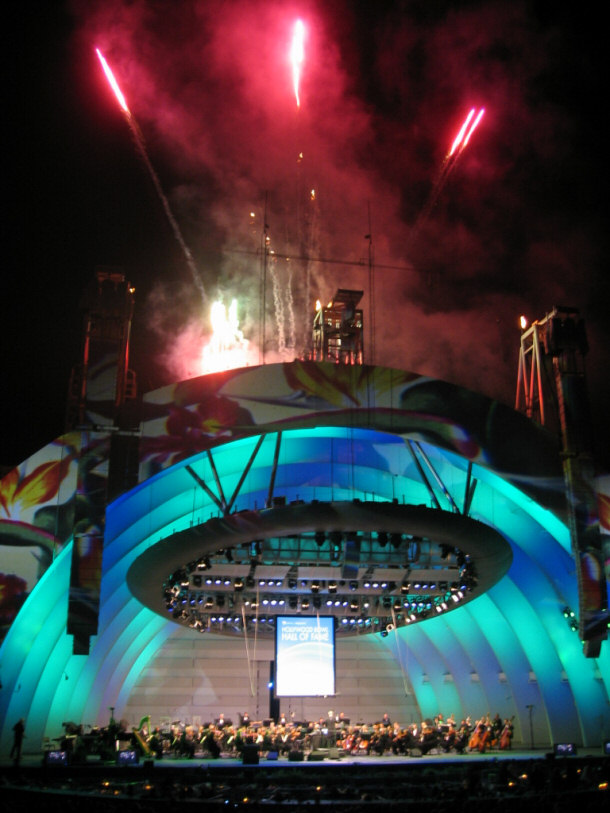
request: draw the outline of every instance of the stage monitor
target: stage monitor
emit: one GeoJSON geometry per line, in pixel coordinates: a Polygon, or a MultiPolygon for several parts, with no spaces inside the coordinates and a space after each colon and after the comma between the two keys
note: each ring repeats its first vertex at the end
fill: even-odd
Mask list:
{"type": "Polygon", "coordinates": [[[299,697],[330,696],[335,694],[335,639],[334,616],[276,616],[275,656],[276,671],[275,676],[275,697],[299,697]]]}
{"type": "Polygon", "coordinates": [[[555,743],[553,747],[554,754],[557,756],[575,756],[577,753],[577,749],[575,743],[555,743]]]}
{"type": "Polygon", "coordinates": [[[47,766],[68,766],[68,755],[66,750],[50,750],[45,752],[44,757],[44,764],[47,766]]]}
{"type": "Polygon", "coordinates": [[[116,764],[122,766],[133,765],[137,765],[139,762],[139,756],[137,751],[133,749],[130,749],[117,752],[116,759],[116,764]]]}

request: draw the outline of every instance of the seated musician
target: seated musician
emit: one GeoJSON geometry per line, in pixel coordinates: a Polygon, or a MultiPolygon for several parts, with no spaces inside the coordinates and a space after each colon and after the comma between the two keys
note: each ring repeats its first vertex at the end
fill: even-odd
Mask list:
{"type": "Polygon", "coordinates": [[[437,744],[437,731],[427,723],[424,723],[422,727],[422,733],[420,739],[419,747],[423,755],[429,753],[437,744]]]}
{"type": "Polygon", "coordinates": [[[156,726],[147,741],[148,746],[156,758],[157,759],[161,759],[163,754],[163,743],[160,731],[156,726]]]}
{"type": "Polygon", "coordinates": [[[367,725],[363,724],[360,728],[358,736],[356,740],[356,744],[354,749],[356,752],[360,752],[364,751],[367,755],[370,754],[371,742],[372,733],[367,725]]]}
{"type": "Polygon", "coordinates": [[[212,758],[217,759],[221,756],[221,748],[217,740],[220,735],[220,733],[216,727],[211,723],[208,728],[204,730],[204,733],[200,743],[204,751],[208,753],[212,758]]]}
{"type": "Polygon", "coordinates": [[[308,743],[312,750],[316,750],[320,748],[322,744],[322,740],[323,736],[322,729],[319,722],[313,724],[313,729],[309,732],[308,743]]]}
{"type": "Polygon", "coordinates": [[[454,724],[449,724],[448,726],[444,727],[446,730],[441,731],[438,743],[439,747],[446,753],[452,750],[455,744],[457,733],[454,724]]]}
{"type": "Polygon", "coordinates": [[[181,733],[178,746],[178,752],[181,756],[185,756],[190,759],[194,758],[196,747],[196,743],[193,734],[193,730],[191,726],[186,726],[181,733]]]}
{"type": "Polygon", "coordinates": [[[267,753],[272,750],[274,750],[274,742],[276,735],[276,730],[275,723],[271,722],[264,732],[263,739],[263,746],[262,750],[267,753]]]}
{"type": "MultiPolygon", "coordinates": [[[[374,733],[371,741],[370,750],[380,756],[381,756],[390,748],[391,740],[388,731],[388,727],[382,724],[374,726],[374,733]]],[[[391,727],[389,727],[389,728],[391,732],[391,727]]]]}
{"type": "Polygon", "coordinates": [[[404,755],[407,753],[409,741],[409,734],[408,729],[403,731],[398,723],[394,723],[391,739],[391,750],[394,755],[404,755]]]}
{"type": "Polygon", "coordinates": [[[284,726],[279,726],[276,732],[273,745],[275,750],[281,755],[284,754],[288,754],[292,749],[292,744],[289,730],[284,726]]]}
{"type": "Polygon", "coordinates": [[[456,735],[454,740],[453,749],[458,753],[463,753],[467,746],[471,735],[471,728],[468,722],[463,718],[460,724],[456,731],[456,735]]]}

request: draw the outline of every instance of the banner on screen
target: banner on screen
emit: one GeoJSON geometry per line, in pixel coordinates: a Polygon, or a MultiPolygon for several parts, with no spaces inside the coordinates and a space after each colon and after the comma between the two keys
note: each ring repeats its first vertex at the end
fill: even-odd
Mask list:
{"type": "Polygon", "coordinates": [[[275,693],[277,697],[327,696],[335,694],[335,651],[334,618],[330,616],[311,617],[277,616],[276,621],[275,660],[276,668],[275,693]]]}

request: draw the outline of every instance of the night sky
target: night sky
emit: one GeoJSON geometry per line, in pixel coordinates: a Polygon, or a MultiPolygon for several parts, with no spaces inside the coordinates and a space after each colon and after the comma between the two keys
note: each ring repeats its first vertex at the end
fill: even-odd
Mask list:
{"type": "Polygon", "coordinates": [[[99,266],[119,267],[137,289],[131,360],[144,391],[197,372],[195,360],[209,330],[208,311],[212,299],[237,297],[241,324],[257,361],[260,335],[260,249],[265,221],[272,248],[285,258],[270,269],[266,326],[271,351],[293,308],[297,351],[304,338],[315,298],[329,299],[338,287],[363,289],[365,314],[369,306],[367,262],[370,233],[375,262],[375,362],[444,378],[512,404],[516,386],[520,314],[539,319],[555,305],[577,307],[586,319],[590,348],[587,370],[600,467],[610,471],[610,443],[606,426],[610,332],[605,166],[608,138],[605,116],[607,61],[602,25],[575,4],[496,1],[313,2],[84,0],[78,2],[20,3],[4,54],[6,211],[3,218],[5,254],[2,293],[2,465],[18,463],[62,432],[70,367],[78,360],[81,336],[79,299],[99,266]],[[127,122],[108,86],[94,51],[100,47],[116,74],[172,212],[197,269],[197,285],[127,122]],[[478,129],[441,184],[442,161],[470,108],[486,108],[478,129]],[[299,17],[307,27],[300,110],[296,106],[288,60],[293,24],[299,17]],[[302,256],[333,259],[331,263],[297,261],[302,256]],[[272,282],[276,281],[281,301],[274,301],[272,282]]]}

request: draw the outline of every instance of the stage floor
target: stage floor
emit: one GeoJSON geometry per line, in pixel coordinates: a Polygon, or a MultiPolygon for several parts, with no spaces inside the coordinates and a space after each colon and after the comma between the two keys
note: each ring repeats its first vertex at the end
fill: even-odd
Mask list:
{"type": "MultiPolygon", "coordinates": [[[[517,749],[506,751],[490,751],[483,754],[477,752],[455,753],[432,753],[424,756],[364,755],[342,755],[338,758],[331,758],[325,754],[323,759],[309,760],[306,752],[303,761],[291,761],[287,757],[269,758],[261,755],[257,764],[244,764],[239,757],[224,755],[217,759],[199,754],[192,758],[184,758],[171,755],[152,760],[142,757],[137,765],[123,767],[130,768],[152,767],[162,769],[203,769],[248,767],[283,768],[301,768],[327,766],[360,766],[364,769],[383,766],[418,765],[433,765],[495,762],[507,760],[519,761],[537,759],[548,759],[553,753],[552,749],[517,749]]],[[[23,754],[20,763],[21,767],[33,768],[43,766],[43,752],[23,754]]],[[[89,756],[86,764],[72,767],[101,768],[115,767],[115,763],[111,761],[104,762],[93,756],[89,756]]],[[[601,746],[597,748],[578,748],[577,757],[596,757],[603,756],[601,746]]],[[[0,767],[9,767],[15,764],[3,753],[0,757],[0,767]]]]}

